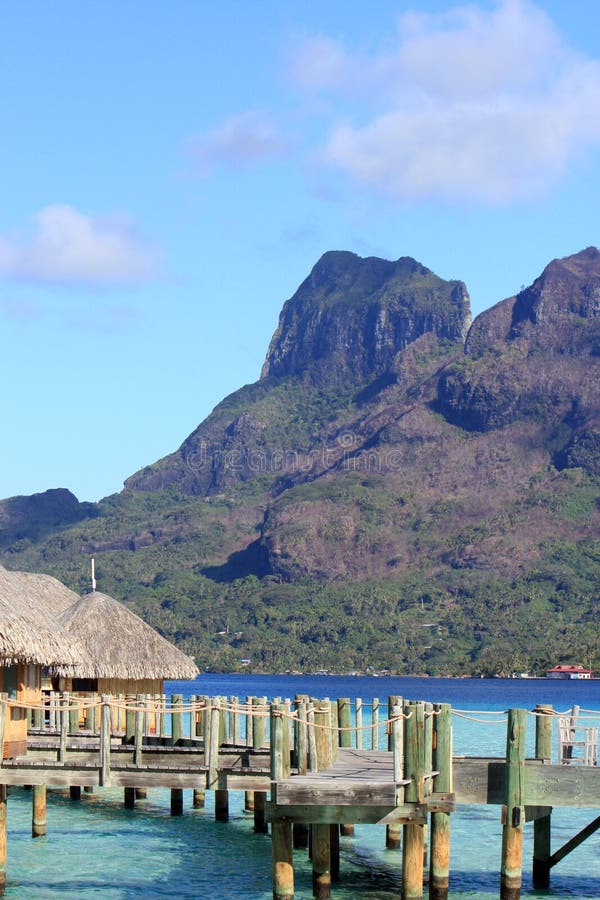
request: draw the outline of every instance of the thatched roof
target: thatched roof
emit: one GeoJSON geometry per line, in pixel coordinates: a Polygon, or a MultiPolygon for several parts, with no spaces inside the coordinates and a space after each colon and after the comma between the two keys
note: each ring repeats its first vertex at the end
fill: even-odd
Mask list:
{"type": "Polygon", "coordinates": [[[95,591],[80,598],[77,603],[62,612],[58,618],[59,625],[83,647],[84,661],[75,665],[57,667],[58,674],[82,678],[112,678],[138,680],[149,679],[193,679],[199,672],[194,662],[122,604],[105,594],[95,591]]]}
{"type": "Polygon", "coordinates": [[[53,619],[52,609],[63,608],[67,601],[77,600],[77,596],[54,578],[9,571],[0,566],[0,665],[9,665],[19,662],[49,666],[60,664],[74,664],[82,660],[82,653],[77,642],[70,636],[64,633],[53,619]]]}

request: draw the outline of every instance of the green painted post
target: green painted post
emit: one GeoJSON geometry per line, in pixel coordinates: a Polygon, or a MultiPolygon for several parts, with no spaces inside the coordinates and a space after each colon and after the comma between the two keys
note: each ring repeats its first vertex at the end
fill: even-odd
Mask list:
{"type": "MultiPolygon", "coordinates": [[[[445,812],[433,812],[431,816],[429,894],[430,900],[447,900],[449,887],[450,855],[450,814],[445,812]]],[[[439,793],[452,793],[452,728],[451,705],[445,704],[434,704],[435,717],[433,723],[433,768],[437,773],[434,784],[435,791],[439,793]]]]}
{"type": "Polygon", "coordinates": [[[519,900],[522,881],[522,854],[523,828],[525,820],[525,812],[523,801],[525,753],[526,714],[524,709],[510,708],[508,713],[506,752],[505,803],[503,809],[502,856],[501,861],[501,900],[519,900]]]}

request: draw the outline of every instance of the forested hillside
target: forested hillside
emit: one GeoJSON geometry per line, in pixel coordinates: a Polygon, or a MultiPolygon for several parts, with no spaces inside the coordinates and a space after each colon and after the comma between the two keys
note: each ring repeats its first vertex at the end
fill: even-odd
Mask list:
{"type": "Polygon", "coordinates": [[[196,659],[201,668],[272,670],[375,670],[460,675],[540,671],[559,660],[600,664],[595,624],[600,558],[600,252],[590,247],[575,256],[551,262],[532,285],[471,320],[468,292],[463,282],[443,280],[409,257],[391,262],[337,251],[325,254],[282,311],[259,381],[226,397],[173,454],[130,476],[123,491],[94,504],[80,504],[66,491],[0,501],[0,559],[6,567],[50,572],[81,592],[87,587],[90,555],[95,557],[99,588],[129,604],[196,659]]]}

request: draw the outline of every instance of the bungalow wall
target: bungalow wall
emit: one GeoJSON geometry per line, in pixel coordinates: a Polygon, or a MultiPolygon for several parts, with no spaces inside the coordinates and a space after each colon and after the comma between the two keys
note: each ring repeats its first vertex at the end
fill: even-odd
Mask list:
{"type": "MultiPolygon", "coordinates": [[[[41,686],[42,670],[40,665],[19,663],[7,666],[0,666],[0,691],[8,693],[8,700],[16,700],[25,704],[37,705],[41,703],[42,695],[41,686]]],[[[10,758],[26,753],[27,742],[28,717],[26,708],[10,707],[6,719],[3,753],[3,758],[10,758]]]]}

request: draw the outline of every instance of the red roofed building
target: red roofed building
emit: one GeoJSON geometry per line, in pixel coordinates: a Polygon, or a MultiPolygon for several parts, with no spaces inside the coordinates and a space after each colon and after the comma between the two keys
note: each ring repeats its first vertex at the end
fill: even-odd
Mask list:
{"type": "Polygon", "coordinates": [[[561,664],[554,667],[546,672],[546,677],[553,679],[590,679],[592,674],[592,670],[580,665],[573,665],[561,664]]]}

